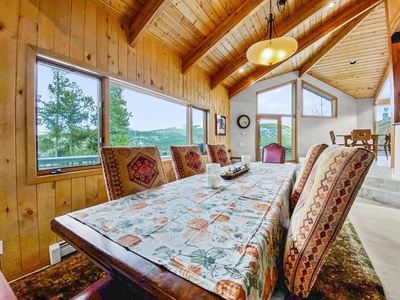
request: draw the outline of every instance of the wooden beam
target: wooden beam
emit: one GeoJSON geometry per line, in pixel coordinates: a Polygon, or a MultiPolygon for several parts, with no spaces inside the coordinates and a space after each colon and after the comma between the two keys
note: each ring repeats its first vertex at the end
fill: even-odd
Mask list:
{"type": "Polygon", "coordinates": [[[147,34],[152,22],[157,18],[158,18],[170,1],[168,0],[148,0],[146,4],[143,8],[139,15],[133,22],[130,27],[129,34],[129,42],[130,46],[135,47],[139,41],[143,36],[147,34]]]}
{"type": "Polygon", "coordinates": [[[312,57],[312,59],[307,62],[299,71],[299,77],[301,77],[311,69],[320,60],[328,53],[345,37],[367,16],[372,12],[374,8],[371,8],[344,26],[343,27],[337,36],[334,37],[328,44],[323,46],[322,49],[319,49],[317,54],[312,57]]]}
{"type": "Polygon", "coordinates": [[[248,0],[243,3],[240,7],[220,24],[217,29],[216,29],[209,35],[190,53],[183,59],[182,68],[182,72],[185,74],[189,69],[210,52],[217,43],[222,39],[245,18],[252,15],[256,11],[262,6],[266,3],[265,0],[248,0]]]}
{"type": "MultiPolygon", "coordinates": [[[[329,21],[312,31],[307,35],[298,40],[298,47],[297,54],[321,38],[351,21],[363,13],[379,4],[383,0],[366,0],[364,1],[359,1],[351,5],[351,7],[345,7],[338,13],[338,17],[333,21],[329,21]]],[[[259,66],[252,74],[229,89],[229,98],[230,98],[242,91],[284,62],[281,62],[272,66],[259,66]]]]}
{"type": "MultiPolygon", "coordinates": [[[[331,0],[315,0],[308,2],[308,4],[302,7],[301,10],[295,13],[295,17],[291,16],[286,20],[277,26],[276,31],[277,29],[278,36],[282,36],[286,34],[308,18],[331,2],[331,0]]],[[[230,76],[248,62],[245,51],[238,57],[232,62],[227,65],[212,77],[211,84],[212,89],[222,82],[228,77],[230,76]]]]}

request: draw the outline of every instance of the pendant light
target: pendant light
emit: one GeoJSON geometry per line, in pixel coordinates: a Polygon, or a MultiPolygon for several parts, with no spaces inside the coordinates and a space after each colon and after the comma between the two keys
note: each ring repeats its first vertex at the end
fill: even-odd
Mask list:
{"type": "MultiPolygon", "coordinates": [[[[293,55],[296,51],[298,47],[298,43],[294,38],[290,37],[278,37],[276,31],[274,24],[274,16],[272,12],[272,0],[270,0],[270,11],[268,19],[268,25],[265,36],[264,40],[254,44],[248,49],[246,55],[248,60],[254,64],[271,66],[288,58],[293,55]],[[272,38],[272,31],[275,31],[276,38],[272,38]],[[269,32],[269,39],[265,40],[268,34],[269,32]]],[[[280,7],[280,5],[285,5],[287,1],[279,0],[277,4],[278,5],[278,9],[281,13],[283,11],[280,7]]]]}

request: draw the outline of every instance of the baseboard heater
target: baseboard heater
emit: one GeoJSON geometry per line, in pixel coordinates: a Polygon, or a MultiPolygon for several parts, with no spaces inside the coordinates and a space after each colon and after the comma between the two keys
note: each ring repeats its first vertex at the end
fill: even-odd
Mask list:
{"type": "Polygon", "coordinates": [[[50,262],[51,266],[59,262],[67,256],[72,253],[78,251],[65,241],[60,241],[60,242],[53,244],[49,246],[50,262]]]}

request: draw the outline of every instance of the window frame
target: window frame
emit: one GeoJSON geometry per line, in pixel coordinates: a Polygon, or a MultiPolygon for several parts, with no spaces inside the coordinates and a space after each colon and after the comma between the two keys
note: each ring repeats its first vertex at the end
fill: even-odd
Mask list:
{"type": "MultiPolygon", "coordinates": [[[[28,184],[34,184],[67,179],[86,176],[101,175],[102,171],[101,164],[63,168],[61,168],[67,172],[63,173],[49,174],[57,168],[38,171],[37,126],[37,101],[36,97],[37,91],[37,63],[39,60],[52,65],[58,66],[63,69],[71,69],[84,74],[99,78],[101,82],[99,108],[99,122],[98,126],[99,138],[99,149],[103,146],[110,145],[109,124],[109,87],[110,83],[132,89],[136,92],[143,93],[167,101],[186,106],[187,142],[192,144],[192,123],[191,110],[194,108],[204,111],[205,117],[205,125],[204,134],[205,144],[209,139],[209,135],[210,109],[199,105],[194,105],[181,99],[176,98],[147,88],[128,81],[129,79],[116,75],[93,66],[87,65],[59,54],[30,45],[27,45],[26,85],[26,160],[27,180],[28,184]]],[[[164,156],[162,160],[171,160],[170,156],[164,156]]]]}
{"type": "Polygon", "coordinates": [[[337,118],[338,116],[338,98],[335,96],[303,80],[302,83],[302,97],[301,112],[301,116],[304,118],[337,118]],[[312,91],[313,90],[316,95],[318,95],[327,100],[329,100],[324,97],[331,98],[332,100],[332,106],[331,104],[332,115],[330,116],[307,115],[304,114],[305,107],[304,106],[305,101],[304,100],[304,92],[305,86],[309,87],[312,91]]]}

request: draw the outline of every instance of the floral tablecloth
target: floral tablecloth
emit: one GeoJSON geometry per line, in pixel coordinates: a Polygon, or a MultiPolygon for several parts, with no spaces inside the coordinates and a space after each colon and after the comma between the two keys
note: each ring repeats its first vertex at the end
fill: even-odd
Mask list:
{"type": "Polygon", "coordinates": [[[172,272],[226,299],[269,299],[277,280],[276,260],[278,256],[278,245],[283,233],[283,227],[287,228],[289,223],[289,214],[288,205],[296,168],[295,164],[272,164],[252,163],[251,168],[248,172],[231,180],[221,180],[218,188],[207,188],[206,174],[193,176],[116,200],[68,214],[69,215],[96,230],[117,243],[155,263],[163,266],[172,272]]]}

